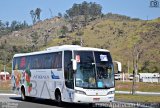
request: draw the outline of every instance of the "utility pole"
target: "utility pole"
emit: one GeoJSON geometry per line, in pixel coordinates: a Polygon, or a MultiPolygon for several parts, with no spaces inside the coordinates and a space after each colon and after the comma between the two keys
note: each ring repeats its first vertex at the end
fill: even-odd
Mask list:
{"type": "Polygon", "coordinates": [[[130,63],[129,65],[129,59],[127,65],[128,63],[128,76],[129,74],[129,70],[130,66],[129,68],[130,63]]]}
{"type": "Polygon", "coordinates": [[[6,65],[4,65],[4,69],[5,79],[6,81],[6,65]]]}
{"type": "MultiPolygon", "coordinates": [[[[4,74],[5,74],[5,80],[6,80],[6,54],[5,55],[6,51],[4,52],[4,74]]],[[[6,49],[5,49],[6,50],[6,49]]]]}
{"type": "Polygon", "coordinates": [[[82,37],[81,35],[81,46],[83,46],[83,42],[82,37]]]}
{"type": "Polygon", "coordinates": [[[133,47],[132,57],[133,55],[133,76],[132,89],[132,95],[136,94],[135,93],[135,44],[133,47]]]}
{"type": "Polygon", "coordinates": [[[6,81],[6,56],[7,56],[6,52],[7,54],[6,50],[7,46],[6,48],[7,41],[5,39],[4,44],[5,42],[4,49],[4,54],[3,52],[4,56],[4,69],[5,79],[6,81]]]}
{"type": "Polygon", "coordinates": [[[132,91],[132,95],[136,94],[135,93],[135,70],[133,70],[133,78],[132,91]]]}
{"type": "Polygon", "coordinates": [[[129,67],[130,63],[129,65],[129,59],[127,63],[128,67],[128,79],[129,77],[129,71],[130,65],[129,67]]]}
{"type": "Polygon", "coordinates": [[[160,83],[160,73],[159,71],[158,79],[158,83],[160,83]]]}

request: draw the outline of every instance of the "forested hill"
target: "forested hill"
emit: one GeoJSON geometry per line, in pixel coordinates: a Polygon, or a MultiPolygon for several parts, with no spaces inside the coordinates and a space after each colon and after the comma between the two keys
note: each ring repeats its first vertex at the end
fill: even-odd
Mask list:
{"type": "Polygon", "coordinates": [[[124,72],[128,72],[128,63],[129,65],[129,71],[132,72],[133,68],[133,60],[137,62],[139,72],[160,72],[160,43],[159,45],[160,39],[160,18],[155,19],[146,21],[121,15],[109,13],[105,14],[95,15],[99,13],[97,13],[87,16],[83,14],[74,15],[71,20],[70,16],[67,16],[69,13],[64,17],[60,16],[36,22],[33,26],[29,26],[24,24],[21,25],[25,25],[23,29],[14,30],[7,32],[6,29],[0,31],[0,70],[3,71],[3,65],[6,60],[7,67],[7,71],[11,72],[11,62],[12,56],[16,53],[30,52],[44,49],[47,47],[60,45],[67,44],[83,44],[83,46],[102,48],[108,49],[111,52],[113,59],[122,62],[123,68],[122,66],[124,72]]]}

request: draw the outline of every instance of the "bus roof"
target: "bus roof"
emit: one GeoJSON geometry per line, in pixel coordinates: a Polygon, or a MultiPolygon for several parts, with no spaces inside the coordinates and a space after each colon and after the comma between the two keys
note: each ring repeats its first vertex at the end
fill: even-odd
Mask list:
{"type": "Polygon", "coordinates": [[[43,51],[34,52],[28,53],[23,53],[15,54],[14,57],[25,56],[33,55],[40,54],[48,53],[62,51],[66,50],[70,50],[85,51],[96,51],[109,52],[108,50],[96,48],[88,47],[82,47],[78,45],[61,45],[63,46],[58,46],[50,47],[46,49],[43,51]]]}

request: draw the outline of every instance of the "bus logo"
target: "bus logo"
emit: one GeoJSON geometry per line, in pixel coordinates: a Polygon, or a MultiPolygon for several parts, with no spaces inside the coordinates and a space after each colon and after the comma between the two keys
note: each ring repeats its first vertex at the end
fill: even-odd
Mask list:
{"type": "Polygon", "coordinates": [[[159,1],[155,0],[151,0],[153,1],[150,1],[150,7],[158,8],[159,6],[159,1]]]}
{"type": "Polygon", "coordinates": [[[51,75],[52,79],[60,79],[58,75],[57,77],[51,70],[51,75]]]}

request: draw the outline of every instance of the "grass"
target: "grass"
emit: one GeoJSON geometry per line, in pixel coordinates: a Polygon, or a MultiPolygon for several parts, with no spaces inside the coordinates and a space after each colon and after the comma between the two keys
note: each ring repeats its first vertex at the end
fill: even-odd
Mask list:
{"type": "MultiPolygon", "coordinates": [[[[148,83],[140,82],[136,82],[136,83],[135,87],[136,91],[149,92],[160,92],[160,83],[148,83]]],[[[126,82],[116,81],[116,90],[119,91],[131,91],[132,87],[132,82],[126,82]]]]}
{"type": "MultiPolygon", "coordinates": [[[[149,83],[137,82],[135,86],[136,90],[136,91],[147,92],[160,92],[160,83],[149,83]]],[[[132,82],[128,82],[116,81],[116,91],[131,91],[132,87],[132,82]]],[[[0,91],[3,90],[10,90],[11,88],[11,81],[9,80],[7,81],[0,81],[0,91]]]]}
{"type": "Polygon", "coordinates": [[[116,94],[115,96],[115,100],[118,101],[132,102],[155,102],[160,103],[160,96],[149,96],[139,95],[135,95],[121,94],[116,94]]]}

